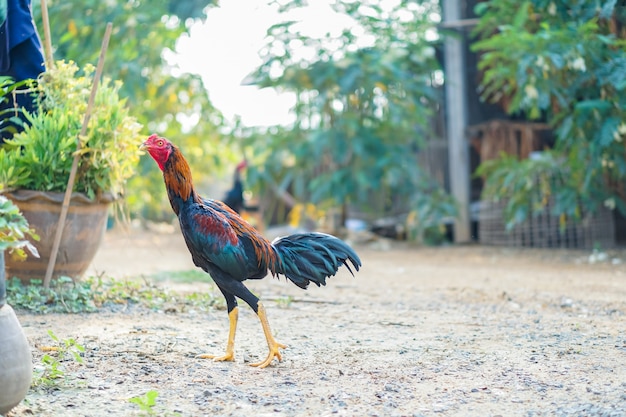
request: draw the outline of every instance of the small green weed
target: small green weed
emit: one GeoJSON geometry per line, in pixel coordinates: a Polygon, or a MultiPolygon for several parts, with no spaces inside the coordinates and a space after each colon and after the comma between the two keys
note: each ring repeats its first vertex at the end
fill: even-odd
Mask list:
{"type": "Polygon", "coordinates": [[[73,359],[75,363],[83,364],[83,359],[81,355],[86,350],[74,338],[60,339],[49,329],[48,334],[55,344],[41,349],[46,352],[41,359],[42,366],[40,371],[35,370],[32,385],[34,387],[40,386],[51,387],[58,386],[61,380],[67,382],[67,377],[66,372],[62,363],[73,359]]]}
{"type": "Polygon", "coordinates": [[[97,278],[93,285],[95,295],[94,299],[97,305],[102,305],[106,303],[124,304],[129,302],[139,304],[157,311],[167,305],[180,305],[183,307],[189,306],[197,308],[222,308],[224,303],[222,297],[218,295],[215,288],[204,292],[195,292],[183,294],[171,291],[167,289],[154,284],[150,281],[146,279],[142,280],[129,280],[121,281],[112,279],[105,281],[101,278],[97,278]]]}
{"type": "Polygon", "coordinates": [[[92,298],[91,283],[87,281],[75,281],[68,277],[60,277],[51,283],[49,288],[43,287],[41,280],[32,280],[30,285],[23,285],[18,278],[14,278],[8,281],[7,292],[7,300],[14,308],[23,309],[39,313],[61,312],[70,313],[90,312],[97,310],[92,298]]]}
{"type": "Polygon", "coordinates": [[[107,303],[120,304],[134,303],[144,305],[152,309],[157,309],[165,303],[171,296],[166,290],[155,285],[145,280],[119,280],[111,279],[105,280],[100,276],[95,278],[90,278],[95,303],[99,306],[107,303]]]}
{"type": "Polygon", "coordinates": [[[292,304],[294,300],[295,299],[291,296],[284,296],[280,297],[275,300],[277,307],[282,308],[289,308],[292,304]]]}
{"type": "Polygon", "coordinates": [[[68,277],[60,277],[52,282],[50,288],[44,288],[40,280],[33,280],[30,285],[23,285],[16,277],[9,281],[7,291],[8,301],[14,308],[27,310],[38,313],[49,313],[53,312],[70,313],[93,312],[106,305],[125,304],[137,304],[154,310],[158,310],[173,304],[203,309],[214,308],[223,308],[224,301],[215,289],[202,292],[183,294],[170,291],[147,280],[117,280],[113,278],[106,279],[101,276],[75,281],[68,277]]]}
{"type": "Polygon", "coordinates": [[[149,416],[153,416],[157,415],[156,411],[153,409],[156,404],[156,400],[159,394],[156,390],[150,390],[142,396],[133,397],[128,400],[130,402],[138,405],[138,406],[142,412],[149,416]]]}
{"type": "Polygon", "coordinates": [[[203,282],[213,282],[210,275],[198,269],[190,269],[192,270],[176,271],[165,271],[156,273],[151,275],[151,278],[157,282],[168,281],[184,283],[203,282]]]}
{"type": "Polygon", "coordinates": [[[157,406],[157,398],[159,395],[158,391],[154,390],[150,390],[144,394],[145,395],[130,398],[128,401],[137,405],[140,409],[142,415],[147,416],[162,416],[173,417],[180,416],[180,413],[176,412],[164,412],[156,410],[157,406]]]}
{"type": "Polygon", "coordinates": [[[192,293],[184,294],[182,297],[183,304],[192,307],[197,308],[203,311],[209,308],[213,308],[219,310],[225,310],[226,306],[224,298],[218,295],[214,292],[194,292],[192,293]]]}

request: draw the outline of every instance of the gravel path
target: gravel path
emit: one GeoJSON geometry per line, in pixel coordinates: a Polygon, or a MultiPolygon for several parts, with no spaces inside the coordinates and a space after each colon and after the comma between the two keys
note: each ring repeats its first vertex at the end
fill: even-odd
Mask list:
{"type": "MultiPolygon", "coordinates": [[[[155,389],[159,394],[151,415],[165,416],[531,416],[626,416],[626,264],[618,263],[624,252],[615,252],[606,263],[590,265],[584,252],[512,250],[474,246],[442,248],[395,248],[381,252],[365,246],[357,248],[365,264],[355,279],[345,272],[331,279],[327,287],[303,291],[283,281],[267,279],[250,283],[249,287],[264,299],[276,339],[289,345],[282,362],[261,370],[246,365],[266,355],[266,346],[258,320],[247,307],[241,309],[234,364],[193,359],[198,353],[223,351],[229,325],[225,310],[170,309],[167,313],[133,306],[84,315],[34,315],[17,312],[32,346],[36,365],[43,354],[35,347],[49,343],[47,330],[51,330],[61,339],[73,337],[86,347],[85,364],[65,363],[68,380],[53,390],[33,390],[11,416],[115,416],[150,415],[128,400],[155,389]]],[[[115,276],[192,269],[190,258],[177,234],[139,234],[125,235],[109,234],[92,268],[115,276]]],[[[208,289],[210,284],[186,285],[165,282],[165,286],[180,291],[208,289]]]]}

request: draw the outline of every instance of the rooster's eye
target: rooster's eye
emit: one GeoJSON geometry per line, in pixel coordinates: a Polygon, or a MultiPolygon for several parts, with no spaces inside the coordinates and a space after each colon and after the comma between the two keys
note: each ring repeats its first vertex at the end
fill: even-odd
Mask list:
{"type": "Polygon", "coordinates": [[[162,140],[158,140],[160,141],[157,141],[157,146],[161,147],[162,145],[163,147],[164,142],[162,140]]]}

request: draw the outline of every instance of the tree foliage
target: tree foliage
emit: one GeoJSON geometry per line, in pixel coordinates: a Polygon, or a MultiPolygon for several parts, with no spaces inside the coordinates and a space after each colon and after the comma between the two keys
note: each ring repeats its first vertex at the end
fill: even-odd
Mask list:
{"type": "MultiPolygon", "coordinates": [[[[267,33],[268,44],[261,52],[263,63],[250,77],[251,82],[261,87],[269,87],[296,94],[295,125],[291,129],[274,128],[264,135],[253,135],[246,143],[255,153],[263,158],[263,171],[258,172],[260,182],[272,182],[282,188],[289,188],[299,200],[316,203],[326,208],[350,203],[360,209],[369,207],[373,197],[403,195],[414,204],[429,204],[435,200],[417,198],[429,194],[439,187],[418,167],[416,155],[432,134],[429,128],[439,98],[432,74],[439,69],[435,54],[436,40],[433,16],[438,16],[437,3],[402,1],[391,7],[383,7],[382,1],[337,2],[332,5],[335,12],[348,17],[352,24],[337,34],[329,33],[321,37],[308,35],[297,21],[288,21],[272,26],[267,33]]],[[[451,199],[441,199],[438,212],[447,215],[455,211],[451,199]]],[[[282,3],[281,11],[287,13],[302,7],[302,1],[282,3]]]]}
{"type": "Polygon", "coordinates": [[[574,219],[603,205],[611,209],[616,207],[626,214],[626,141],[626,27],[626,6],[623,1],[578,0],[573,2],[530,0],[521,3],[510,0],[492,0],[478,5],[476,11],[481,17],[475,32],[479,39],[472,47],[481,53],[479,68],[483,71],[482,90],[485,100],[503,103],[508,112],[522,114],[529,118],[543,118],[553,127],[556,135],[556,145],[537,160],[520,161],[507,156],[480,166],[479,174],[486,177],[485,196],[508,199],[507,218],[510,225],[524,221],[534,212],[545,210],[548,202],[552,201],[553,214],[574,219]]]}

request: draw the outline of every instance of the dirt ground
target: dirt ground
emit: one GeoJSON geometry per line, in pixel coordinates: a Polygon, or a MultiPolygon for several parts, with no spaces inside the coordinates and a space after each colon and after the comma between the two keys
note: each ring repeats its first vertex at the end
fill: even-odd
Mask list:
{"type": "MultiPolygon", "coordinates": [[[[389,249],[379,245],[356,245],[365,267],[354,278],[344,271],[331,279],[327,287],[302,290],[282,280],[268,279],[248,283],[250,288],[264,299],[276,340],[288,345],[281,362],[260,370],[247,365],[265,357],[267,349],[259,322],[248,307],[241,307],[234,363],[194,359],[195,354],[208,352],[223,353],[229,324],[225,310],[162,312],[138,307],[80,315],[35,315],[17,312],[31,344],[36,365],[43,354],[36,346],[49,344],[48,329],[62,339],[73,337],[86,348],[84,365],[68,364],[69,383],[52,390],[32,390],[10,416],[122,416],[147,415],[128,400],[155,389],[159,394],[151,415],[166,416],[451,416],[626,416],[626,251],[616,251],[604,262],[589,264],[589,252],[550,250],[519,250],[477,246],[418,248],[395,244],[389,249]]],[[[91,269],[118,277],[193,269],[190,257],[177,233],[109,233],[91,269]]],[[[164,284],[179,291],[209,289],[209,284],[164,284]]]]}

